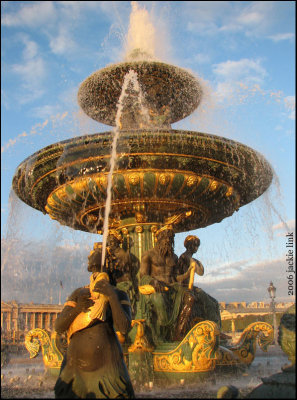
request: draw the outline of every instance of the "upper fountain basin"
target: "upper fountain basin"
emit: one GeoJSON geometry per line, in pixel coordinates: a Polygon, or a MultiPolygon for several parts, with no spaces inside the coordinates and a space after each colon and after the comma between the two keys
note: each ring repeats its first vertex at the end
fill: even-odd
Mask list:
{"type": "MultiPolygon", "coordinates": [[[[144,100],[150,119],[150,124],[147,128],[154,127],[169,127],[170,124],[178,121],[186,117],[194,111],[199,105],[202,95],[202,89],[197,79],[191,74],[185,70],[175,66],[155,61],[132,61],[112,65],[103,69],[96,71],[83,81],[79,88],[78,95],[78,102],[80,106],[87,115],[95,120],[108,125],[115,126],[118,101],[120,97],[125,76],[131,69],[137,73],[137,78],[143,92],[144,100]]],[[[134,120],[131,114],[131,107],[129,107],[126,114],[123,115],[123,128],[143,128],[139,122],[134,120]]]]}

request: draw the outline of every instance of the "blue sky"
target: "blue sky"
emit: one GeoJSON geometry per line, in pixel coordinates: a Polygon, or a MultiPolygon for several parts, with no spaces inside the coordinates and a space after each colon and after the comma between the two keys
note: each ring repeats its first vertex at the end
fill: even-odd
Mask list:
{"type": "MultiPolygon", "coordinates": [[[[191,233],[200,236],[201,246],[196,256],[205,265],[205,275],[196,283],[220,301],[268,300],[267,288],[271,279],[277,288],[278,300],[292,301],[288,293],[286,273],[286,234],[295,230],[295,2],[289,1],[218,1],[182,1],[132,2],[62,1],[2,1],[1,6],[1,184],[1,237],[10,240],[19,238],[31,241],[43,239],[58,246],[77,246],[77,242],[92,248],[93,242],[101,239],[90,234],[80,234],[60,225],[15,199],[9,202],[12,178],[16,168],[29,155],[50,144],[75,136],[110,130],[111,128],[91,120],[80,111],[76,99],[78,87],[87,76],[109,64],[123,61],[128,50],[140,45],[153,53],[156,59],[187,69],[199,78],[204,88],[204,98],[198,110],[184,120],[174,124],[171,128],[205,132],[230,138],[252,147],[264,155],[275,171],[275,179],[270,189],[261,197],[221,223],[191,233]]],[[[187,233],[176,235],[175,251],[179,256],[184,250],[183,241],[187,233]]]]}

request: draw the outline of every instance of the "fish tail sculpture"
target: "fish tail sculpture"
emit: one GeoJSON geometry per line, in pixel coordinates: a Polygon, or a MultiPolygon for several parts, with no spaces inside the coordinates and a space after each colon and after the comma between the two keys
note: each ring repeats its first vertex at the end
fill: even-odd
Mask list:
{"type": "Polygon", "coordinates": [[[48,332],[44,330],[39,328],[35,328],[28,332],[25,338],[25,346],[29,353],[31,358],[35,358],[42,350],[43,362],[46,368],[53,369],[60,369],[61,364],[63,359],[63,352],[58,348],[58,344],[59,338],[56,332],[52,332],[50,337],[48,332]]]}
{"type": "Polygon", "coordinates": [[[106,311],[108,303],[107,297],[99,293],[94,291],[94,288],[97,282],[103,279],[110,281],[108,275],[106,272],[101,272],[99,273],[93,273],[90,278],[90,289],[91,297],[94,301],[94,305],[90,308],[88,312],[81,312],[74,320],[71,324],[67,332],[67,336],[68,344],[72,335],[79,330],[86,328],[95,318],[99,319],[104,321],[106,316],[106,311]]]}
{"type": "Polygon", "coordinates": [[[244,330],[237,344],[227,348],[231,351],[238,356],[239,360],[244,364],[250,365],[253,361],[255,356],[256,348],[256,341],[258,341],[259,346],[263,352],[267,352],[268,346],[272,344],[273,340],[273,335],[274,331],[273,327],[269,324],[265,322],[256,322],[247,326],[244,330]]]}

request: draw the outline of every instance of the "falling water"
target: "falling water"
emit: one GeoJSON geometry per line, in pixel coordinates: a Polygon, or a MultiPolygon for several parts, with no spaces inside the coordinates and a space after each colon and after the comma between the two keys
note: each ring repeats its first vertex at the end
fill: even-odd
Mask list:
{"type": "Polygon", "coordinates": [[[107,192],[107,196],[105,208],[103,231],[102,258],[102,265],[104,265],[105,259],[106,248],[106,244],[108,232],[108,223],[111,205],[111,197],[112,177],[115,166],[116,159],[117,155],[116,151],[117,143],[122,125],[121,121],[125,100],[130,96],[129,91],[131,85],[137,94],[137,98],[136,100],[140,106],[140,113],[143,120],[146,125],[149,121],[148,111],[143,104],[143,94],[137,78],[137,74],[134,70],[129,70],[129,72],[125,75],[121,94],[118,101],[117,106],[117,110],[116,117],[115,121],[116,125],[114,129],[114,133],[112,147],[110,163],[110,169],[108,175],[107,192]]]}

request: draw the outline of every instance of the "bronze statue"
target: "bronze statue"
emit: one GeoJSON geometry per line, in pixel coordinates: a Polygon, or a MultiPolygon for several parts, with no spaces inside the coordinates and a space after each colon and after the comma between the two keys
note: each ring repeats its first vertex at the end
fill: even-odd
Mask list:
{"type": "MultiPolygon", "coordinates": [[[[190,267],[193,267],[194,272],[201,276],[204,274],[204,268],[201,262],[193,258],[193,254],[194,254],[198,251],[200,244],[200,239],[196,236],[192,235],[188,235],[185,240],[184,243],[186,250],[178,259],[178,270],[181,275],[188,271],[190,267]]],[[[191,289],[193,287],[193,283],[192,279],[194,278],[194,274],[192,272],[189,279],[188,275],[181,283],[185,286],[187,286],[191,289]]]]}
{"type": "Polygon", "coordinates": [[[191,292],[180,284],[190,275],[190,270],[180,275],[177,270],[178,262],[178,258],[174,251],[174,238],[175,234],[171,225],[166,225],[156,232],[156,243],[155,247],[146,252],[142,258],[140,268],[140,293],[142,293],[142,303],[140,306],[147,321],[145,322],[152,328],[152,335],[155,342],[161,337],[167,340],[181,340],[183,336],[185,327],[189,319],[194,298],[191,292]]]}
{"type": "Polygon", "coordinates": [[[220,329],[221,325],[221,319],[220,315],[219,304],[216,299],[211,296],[198,287],[193,285],[194,281],[194,272],[201,276],[204,274],[204,268],[201,262],[192,256],[198,251],[200,244],[200,239],[194,235],[188,235],[185,240],[184,244],[186,251],[182,253],[178,260],[178,272],[181,276],[191,269],[190,277],[188,276],[180,283],[189,288],[192,292],[195,298],[195,304],[193,308],[192,316],[191,320],[194,321],[210,320],[216,323],[220,329]]]}
{"type": "Polygon", "coordinates": [[[90,279],[90,285],[76,289],[68,298],[55,323],[55,329],[60,334],[67,331],[68,343],[68,348],[62,363],[59,376],[55,386],[55,398],[134,398],[134,392],[123,356],[123,352],[115,331],[125,335],[131,327],[131,310],[129,298],[125,292],[118,289],[114,286],[112,275],[108,272],[101,272],[101,250],[95,249],[90,254],[88,260],[88,271],[92,272],[90,279]]]}
{"type": "Polygon", "coordinates": [[[125,291],[128,295],[131,303],[132,313],[132,317],[134,317],[136,312],[136,303],[139,299],[138,282],[137,274],[139,270],[139,261],[137,257],[130,253],[128,248],[121,247],[123,244],[123,239],[120,233],[115,230],[110,230],[107,240],[107,251],[106,260],[107,268],[112,275],[118,289],[125,291]]]}

